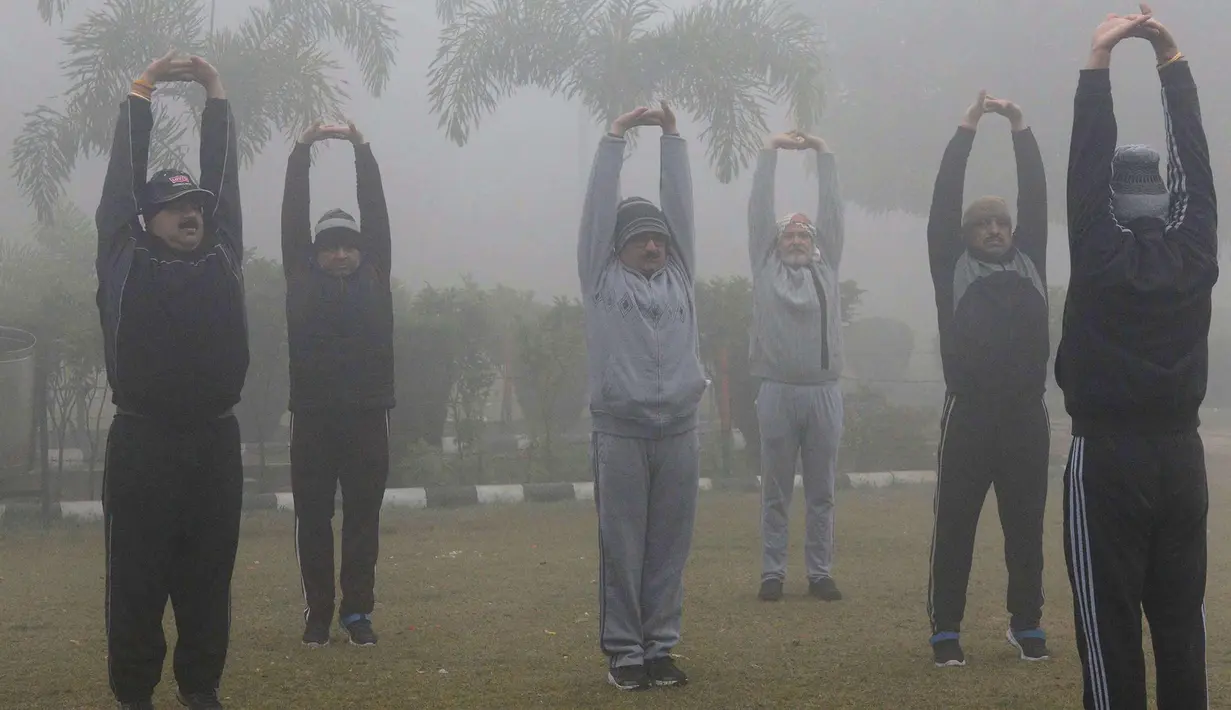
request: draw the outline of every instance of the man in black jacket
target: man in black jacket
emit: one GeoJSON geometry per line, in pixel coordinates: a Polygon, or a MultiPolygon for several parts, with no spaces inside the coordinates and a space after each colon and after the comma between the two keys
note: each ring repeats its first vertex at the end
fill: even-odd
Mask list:
{"type": "Polygon", "coordinates": [[[195,709],[222,708],[216,695],[227,653],[230,621],[230,585],[238,540],[243,478],[238,424],[231,408],[239,401],[249,362],[241,262],[243,249],[235,128],[222,83],[213,67],[198,56],[180,59],[170,54],[154,62],[134,84],[119,114],[102,196],[96,215],[98,294],[107,372],[117,413],[108,435],[103,496],[107,566],[106,621],[110,688],[123,708],[148,709],[166,651],[161,619],[169,596],[179,632],[173,662],[180,703],[195,709]],[[190,80],[202,84],[208,95],[201,121],[201,186],[185,172],[165,169],[146,180],[152,117],[151,100],[157,83],[190,80]]]}
{"type": "Polygon", "coordinates": [[[389,469],[388,412],[394,405],[390,226],[380,173],[370,146],[355,126],[324,126],[318,123],[303,133],[289,158],[282,211],[282,248],[287,287],[287,309],[289,338],[292,484],[296,518],[296,549],[305,601],[304,645],[321,646],[329,643],[334,601],[333,513],[335,493],[340,480],[343,512],[339,621],[351,644],[370,647],[378,642],[372,626],[380,512],[389,469]],[[344,210],[329,210],[312,228],[309,211],[309,177],[312,144],[328,138],[347,139],[354,145],[360,225],[344,210]]]}
{"type": "Polygon", "coordinates": [[[1206,583],[1208,498],[1203,446],[1198,431],[1198,412],[1206,391],[1212,289],[1217,280],[1217,207],[1208,148],[1192,73],[1171,36],[1142,5],[1142,14],[1107,18],[1095,31],[1089,62],[1080,75],[1076,96],[1067,188],[1072,270],[1056,367],[1074,437],[1065,477],[1065,554],[1074,601],[1078,646],[1084,669],[1084,707],[1089,709],[1144,710],[1147,706],[1141,624],[1142,609],[1149,621],[1156,663],[1157,705],[1162,710],[1208,707],[1205,660],[1204,592],[1206,583]],[[1144,37],[1154,45],[1162,88],[1168,162],[1166,187],[1159,175],[1159,154],[1142,146],[1118,147],[1109,71],[1112,49],[1125,37],[1144,37]]]}
{"type": "Polygon", "coordinates": [[[993,484],[1005,540],[1005,559],[1008,575],[1007,607],[1011,617],[1007,637],[1023,660],[1038,661],[1049,657],[1042,628],[1042,527],[1047,489],[1049,422],[1043,399],[1049,350],[1046,268],[1047,224],[1046,182],[1039,147],[1016,104],[980,93],[947,147],[936,180],[928,227],[930,268],[934,282],[943,368],[947,391],[941,425],[928,601],[934,661],[938,667],[966,665],[959,634],[964,611],[977,524],[989,488],[993,484]],[[966,166],[980,118],[987,112],[999,113],[1010,121],[1018,176],[1018,225],[1015,231],[1004,199],[989,196],[975,200],[963,214],[962,205],[966,166]]]}

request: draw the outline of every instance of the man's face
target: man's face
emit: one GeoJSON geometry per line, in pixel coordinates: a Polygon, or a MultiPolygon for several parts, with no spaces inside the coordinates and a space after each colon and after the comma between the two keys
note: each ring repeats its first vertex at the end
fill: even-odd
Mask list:
{"type": "Polygon", "coordinates": [[[351,275],[358,269],[362,261],[362,255],[358,248],[348,245],[338,245],[333,247],[319,249],[316,256],[318,265],[327,273],[333,276],[341,278],[351,275]]]}
{"type": "Polygon", "coordinates": [[[812,260],[814,245],[810,232],[804,225],[796,224],[789,224],[778,239],[777,246],[779,258],[785,265],[793,267],[800,267],[808,265],[812,260]]]}
{"type": "Polygon", "coordinates": [[[621,249],[619,256],[622,263],[629,268],[636,270],[648,277],[663,268],[666,263],[668,251],[668,239],[666,235],[651,233],[642,233],[630,238],[621,249]]]}
{"type": "Polygon", "coordinates": [[[967,241],[968,245],[977,251],[995,257],[1001,256],[1010,250],[1013,245],[1013,236],[1010,221],[1005,215],[992,215],[968,226],[967,241]]]}
{"type": "Polygon", "coordinates": [[[199,246],[204,237],[204,226],[202,201],[199,195],[187,195],[164,205],[148,222],[149,231],[175,251],[190,252],[199,246]]]}

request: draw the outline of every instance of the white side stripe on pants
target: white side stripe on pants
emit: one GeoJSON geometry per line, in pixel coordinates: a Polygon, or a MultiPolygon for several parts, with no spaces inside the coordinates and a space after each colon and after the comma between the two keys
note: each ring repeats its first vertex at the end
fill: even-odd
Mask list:
{"type": "Polygon", "coordinates": [[[937,471],[933,505],[933,532],[930,551],[929,568],[929,586],[927,604],[930,622],[935,624],[934,607],[935,582],[933,572],[935,562],[936,540],[939,519],[938,517],[945,442],[950,418],[956,395],[948,394],[943,407],[940,428],[940,439],[937,455],[937,471]]]}
{"type": "MultiPolygon", "coordinates": [[[[304,609],[303,614],[305,623],[309,620],[310,608],[308,601],[306,585],[306,579],[303,572],[303,566],[301,554],[299,537],[300,533],[299,510],[299,506],[296,505],[294,515],[294,541],[296,561],[300,574],[301,590],[304,601],[304,609]]],[[[292,446],[294,439],[294,413],[292,412],[290,417],[288,429],[288,436],[292,446]]]]}
{"type": "Polygon", "coordinates": [[[1094,582],[1090,552],[1090,544],[1084,488],[1084,438],[1075,436],[1069,460],[1069,481],[1070,553],[1073,566],[1075,602],[1081,618],[1087,653],[1087,669],[1096,710],[1112,710],[1098,628],[1094,582]]]}

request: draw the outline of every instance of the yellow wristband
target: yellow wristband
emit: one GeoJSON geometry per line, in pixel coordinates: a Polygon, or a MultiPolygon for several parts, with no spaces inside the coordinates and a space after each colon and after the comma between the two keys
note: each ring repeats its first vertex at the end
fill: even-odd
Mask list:
{"type": "Polygon", "coordinates": [[[1183,52],[1176,51],[1178,52],[1171,58],[1159,64],[1157,68],[1160,69],[1164,68],[1184,58],[1183,52]]]}

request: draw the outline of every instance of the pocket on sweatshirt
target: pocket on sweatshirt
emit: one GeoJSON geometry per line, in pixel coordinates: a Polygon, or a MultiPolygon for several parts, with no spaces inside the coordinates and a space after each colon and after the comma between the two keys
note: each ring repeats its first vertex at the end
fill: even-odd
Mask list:
{"type": "Polygon", "coordinates": [[[601,384],[601,403],[603,408],[616,416],[640,418],[652,416],[651,408],[657,401],[660,389],[659,374],[654,362],[649,358],[642,356],[618,355],[609,355],[605,361],[601,384]]]}

